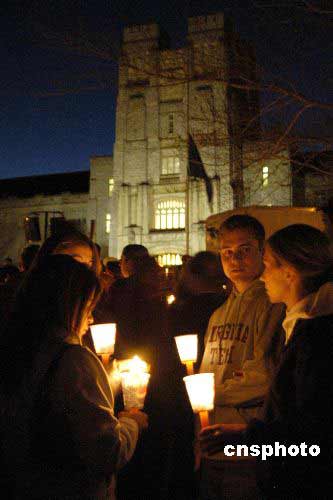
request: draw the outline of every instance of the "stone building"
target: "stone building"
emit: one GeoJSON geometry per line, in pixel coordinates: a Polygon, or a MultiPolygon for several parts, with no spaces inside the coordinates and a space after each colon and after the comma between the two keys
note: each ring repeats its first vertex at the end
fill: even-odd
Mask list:
{"type": "Polygon", "coordinates": [[[284,149],[277,151],[274,143],[261,140],[255,55],[249,44],[243,42],[227,23],[222,13],[188,19],[187,43],[184,47],[170,50],[165,36],[156,24],[125,27],[119,64],[119,77],[116,116],[116,132],[113,156],[92,157],[90,161],[90,181],[88,172],[81,173],[86,183],[78,189],[79,182],[61,186],[67,176],[48,176],[50,185],[54,182],[58,189],[52,192],[39,187],[33,192],[15,188],[6,195],[6,189],[1,187],[0,218],[3,223],[0,233],[2,249],[7,248],[6,254],[16,253],[25,240],[22,230],[23,216],[34,211],[60,210],[70,219],[81,219],[88,234],[93,220],[95,229],[95,241],[101,245],[103,256],[119,257],[123,247],[131,242],[143,244],[166,265],[179,264],[184,253],[193,254],[205,248],[205,220],[209,215],[240,206],[256,204],[271,205],[290,205],[292,201],[289,152],[284,149]],[[212,198],[208,203],[205,180],[189,176],[189,136],[191,136],[201,156],[206,177],[211,182],[212,198]],[[14,242],[14,227],[20,230],[20,238],[14,242]],[[252,83],[244,88],[244,81],[252,83]]]}
{"type": "Polygon", "coordinates": [[[47,214],[48,230],[53,217],[58,217],[61,213],[83,231],[87,231],[87,213],[89,186],[89,172],[84,171],[67,174],[58,174],[1,180],[0,185],[0,261],[9,256],[17,264],[20,253],[26,244],[24,225],[24,219],[28,216],[33,214],[39,218],[41,238],[44,238],[45,224],[45,214],[47,214]]]}
{"type": "Polygon", "coordinates": [[[168,49],[157,24],[133,26],[124,29],[121,56],[119,63],[119,84],[116,117],[116,135],[113,160],[113,191],[109,201],[110,229],[109,254],[118,256],[123,246],[129,243],[140,243],[148,247],[151,253],[160,257],[165,262],[179,262],[179,256],[185,253],[193,254],[205,247],[205,219],[211,214],[249,203],[289,205],[291,201],[289,156],[287,151],[280,152],[279,158],[270,155],[274,148],[268,147],[262,155],[263,148],[258,121],[253,118],[259,114],[257,90],[239,88],[238,83],[244,79],[256,82],[255,58],[251,47],[240,40],[226,24],[222,13],[188,19],[188,34],[186,46],[175,50],[168,49]],[[205,170],[211,181],[213,194],[212,203],[208,203],[204,181],[188,176],[188,139],[190,133],[201,155],[205,170]]]}
{"type": "Polygon", "coordinates": [[[298,206],[306,206],[329,207],[332,212],[333,208],[333,150],[320,152],[316,151],[308,151],[305,153],[297,153],[292,155],[292,163],[293,205],[298,206]]]}
{"type": "Polygon", "coordinates": [[[82,171],[66,174],[56,174],[0,180],[0,264],[8,255],[16,264],[21,251],[28,242],[24,227],[24,221],[27,216],[34,216],[39,218],[40,240],[33,238],[33,242],[40,243],[44,240],[46,232],[50,236],[51,225],[54,218],[62,215],[88,236],[93,228],[93,238],[101,247],[102,257],[109,255],[109,239],[111,215],[109,208],[109,202],[113,187],[113,160],[111,156],[99,156],[90,158],[90,171],[82,171]]]}

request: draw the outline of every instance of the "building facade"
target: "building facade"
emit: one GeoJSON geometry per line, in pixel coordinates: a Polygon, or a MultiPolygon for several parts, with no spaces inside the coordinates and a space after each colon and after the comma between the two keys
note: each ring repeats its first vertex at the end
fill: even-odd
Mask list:
{"type": "Polygon", "coordinates": [[[209,215],[244,205],[292,205],[290,158],[288,151],[260,138],[258,85],[254,52],[250,46],[242,41],[226,22],[223,13],[212,15],[189,18],[187,42],[184,47],[171,50],[164,35],[156,24],[131,26],[124,29],[119,67],[119,76],[116,115],[116,132],[113,156],[91,157],[90,172],[81,173],[87,182],[79,193],[72,184],[69,189],[56,183],[58,187],[53,193],[41,187],[30,194],[17,189],[6,195],[6,190],[2,191],[0,206],[2,256],[16,254],[24,242],[23,217],[29,213],[38,211],[60,210],[70,219],[81,219],[87,233],[94,229],[94,239],[101,247],[103,256],[119,257],[124,246],[130,243],[144,244],[165,265],[180,264],[182,254],[193,254],[205,248],[205,220],[209,215]],[[205,180],[189,175],[189,139],[190,135],[199,151],[206,176],[212,187],[212,200],[208,201],[205,180]],[[14,242],[15,227],[19,233],[14,242]]]}
{"type": "Polygon", "coordinates": [[[205,248],[205,220],[209,215],[248,203],[291,205],[289,156],[287,151],[280,153],[279,158],[271,154],[273,149],[269,146],[263,154],[258,121],[253,119],[259,113],[258,96],[254,85],[249,89],[241,89],[239,83],[243,78],[256,82],[255,61],[253,51],[232,32],[225,22],[224,15],[219,14],[188,19],[187,46],[176,50],[166,48],[158,26],[154,24],[127,27],[124,31],[121,56],[119,64],[119,85],[116,116],[116,136],[113,161],[113,191],[109,204],[111,223],[109,253],[118,256],[125,244],[138,243],[147,246],[152,254],[157,255],[165,262],[179,262],[179,256],[185,253],[192,254],[205,248]],[[193,137],[212,185],[212,201],[208,204],[205,181],[188,176],[189,153],[188,149],[189,135],[193,137]]]}
{"type": "Polygon", "coordinates": [[[44,239],[45,233],[45,225],[47,221],[47,232],[49,232],[53,217],[57,217],[61,214],[84,232],[88,231],[87,221],[87,212],[89,196],[89,172],[85,171],[67,174],[57,174],[24,178],[0,180],[0,262],[8,256],[16,263],[22,250],[27,243],[24,227],[24,221],[27,216],[33,215],[39,218],[39,223],[41,238],[44,239]]]}

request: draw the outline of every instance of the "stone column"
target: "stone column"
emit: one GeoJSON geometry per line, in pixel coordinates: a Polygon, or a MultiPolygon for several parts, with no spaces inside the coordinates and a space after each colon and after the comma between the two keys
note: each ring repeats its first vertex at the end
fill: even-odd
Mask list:
{"type": "Polygon", "coordinates": [[[218,213],[221,211],[220,206],[220,178],[217,176],[212,179],[212,186],[213,196],[212,200],[213,210],[213,214],[218,213]]]}
{"type": "Polygon", "coordinates": [[[148,184],[143,184],[141,185],[142,189],[142,232],[143,236],[147,235],[149,232],[149,210],[154,210],[154,208],[151,204],[149,199],[150,187],[148,184]]]}

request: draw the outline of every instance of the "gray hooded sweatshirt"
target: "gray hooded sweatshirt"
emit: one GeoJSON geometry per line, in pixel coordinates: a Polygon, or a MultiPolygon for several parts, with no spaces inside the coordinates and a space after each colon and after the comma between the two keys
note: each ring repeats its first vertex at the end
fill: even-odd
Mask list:
{"type": "Polygon", "coordinates": [[[215,372],[215,416],[212,420],[218,422],[221,416],[219,410],[223,407],[248,407],[260,405],[267,391],[270,381],[268,366],[269,358],[268,354],[272,349],[273,338],[278,340],[277,344],[282,343],[284,337],[281,326],[285,314],[283,305],[272,305],[269,301],[264,285],[261,281],[255,280],[245,292],[241,293],[233,290],[225,303],[214,312],[210,319],[205,338],[205,350],[201,366],[200,372],[215,372]]]}

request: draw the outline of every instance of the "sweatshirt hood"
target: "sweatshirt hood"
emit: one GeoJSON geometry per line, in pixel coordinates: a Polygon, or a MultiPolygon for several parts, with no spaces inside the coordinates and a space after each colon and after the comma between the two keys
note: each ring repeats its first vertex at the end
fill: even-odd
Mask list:
{"type": "Polygon", "coordinates": [[[311,319],[320,316],[324,316],[333,314],[333,282],[327,282],[319,288],[319,290],[308,295],[298,302],[286,313],[286,317],[283,323],[283,327],[286,333],[286,342],[289,340],[295,325],[298,319],[311,319]]]}
{"type": "Polygon", "coordinates": [[[243,292],[238,292],[233,286],[231,293],[235,297],[239,295],[242,295],[247,297],[248,298],[252,298],[257,296],[258,292],[262,291],[265,287],[264,283],[258,278],[259,279],[254,280],[247,289],[243,292]]]}

